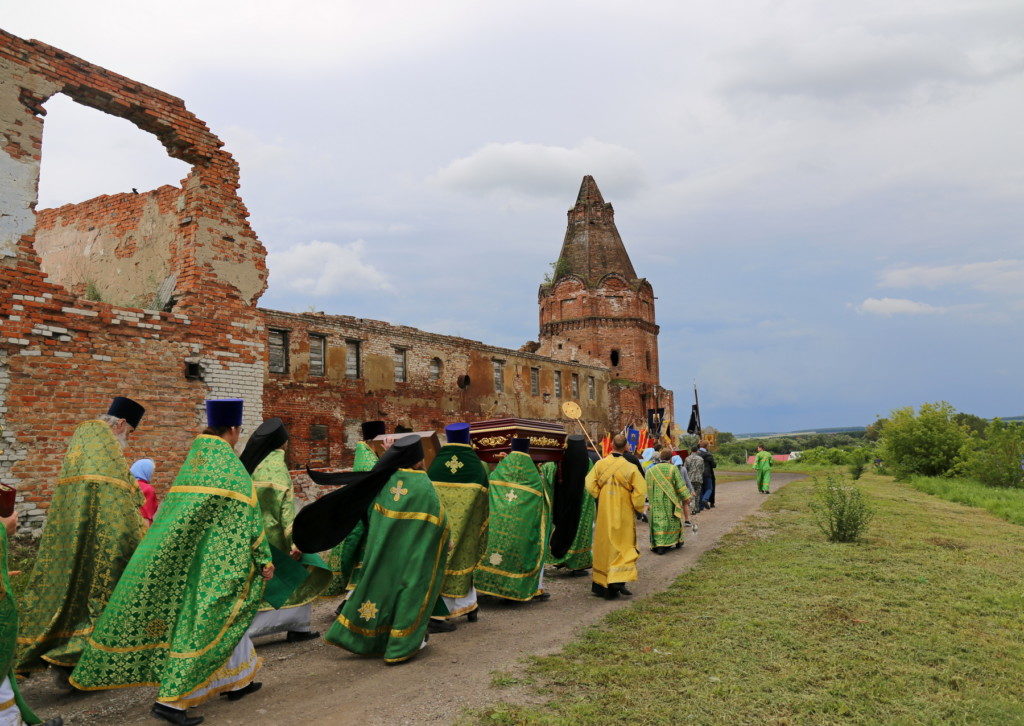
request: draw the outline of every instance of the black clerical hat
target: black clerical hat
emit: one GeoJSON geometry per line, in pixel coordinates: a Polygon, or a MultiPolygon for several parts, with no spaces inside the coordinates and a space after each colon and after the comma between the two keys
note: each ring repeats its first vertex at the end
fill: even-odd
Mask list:
{"type": "Polygon", "coordinates": [[[107,412],[108,415],[125,420],[133,429],[137,428],[143,417],[146,409],[141,405],[130,398],[119,396],[113,399],[107,412]]]}
{"type": "Polygon", "coordinates": [[[513,437],[510,446],[511,450],[524,453],[528,453],[530,448],[530,438],[523,438],[513,437]]]}
{"type": "Polygon", "coordinates": [[[266,420],[256,429],[247,442],[240,458],[247,471],[252,474],[263,460],[273,451],[282,447],[288,440],[288,432],[281,418],[274,417],[266,420]]]}

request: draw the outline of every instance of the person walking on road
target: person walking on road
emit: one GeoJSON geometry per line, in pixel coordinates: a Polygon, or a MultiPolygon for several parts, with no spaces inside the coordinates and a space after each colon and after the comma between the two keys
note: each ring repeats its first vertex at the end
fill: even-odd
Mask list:
{"type": "Polygon", "coordinates": [[[766,450],[763,444],[757,445],[757,453],[754,459],[753,467],[756,471],[756,481],[759,492],[766,494],[770,493],[771,470],[773,459],[771,453],[766,450]]]}

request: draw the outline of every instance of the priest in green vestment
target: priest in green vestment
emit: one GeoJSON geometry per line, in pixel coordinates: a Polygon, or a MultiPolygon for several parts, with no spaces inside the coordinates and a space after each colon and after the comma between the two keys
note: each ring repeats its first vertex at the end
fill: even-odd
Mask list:
{"type": "MultiPolygon", "coordinates": [[[[365,542],[365,524],[359,523],[347,537],[330,551],[327,560],[333,575],[329,584],[321,596],[325,597],[346,596],[355,584],[353,580],[365,542]]],[[[386,433],[385,421],[364,421],[361,427],[362,440],[356,444],[352,472],[369,472],[378,461],[378,456],[368,444],[370,440],[386,433]]]]}
{"type": "Polygon", "coordinates": [[[131,399],[117,396],[104,416],[81,423],[71,438],[52,497],[39,547],[20,605],[21,618],[16,667],[19,674],[56,666],[62,685],[77,662],[98,618],[146,529],[140,511],[144,499],[130,472],[123,452],[128,437],[138,426],[146,409],[131,399]]]}
{"type": "Polygon", "coordinates": [[[650,542],[652,551],[656,554],[664,554],[673,548],[681,547],[683,543],[683,523],[689,520],[688,502],[691,496],[688,488],[680,473],[679,468],[670,462],[675,453],[666,446],[657,456],[654,463],[648,468],[645,477],[649,504],[650,542]]]}
{"type": "MultiPolygon", "coordinates": [[[[18,612],[8,573],[8,535],[15,532],[18,515],[12,514],[6,517],[0,517],[0,724],[7,726],[20,726],[24,724],[41,724],[41,720],[36,716],[21,697],[13,670],[18,624],[18,612]]],[[[46,721],[43,726],[62,726],[62,718],[56,717],[46,721]]]]}
{"type": "Polygon", "coordinates": [[[470,444],[470,426],[466,423],[456,423],[445,427],[448,444],[440,448],[427,473],[437,491],[446,511],[452,538],[451,552],[446,567],[441,593],[450,618],[466,615],[469,621],[477,621],[477,593],[472,581],[487,543],[488,515],[488,487],[489,471],[470,444]]]}
{"type": "Polygon", "coordinates": [[[437,604],[449,548],[450,536],[444,509],[431,481],[422,469],[424,454],[419,436],[403,436],[386,452],[370,472],[325,473],[309,472],[314,482],[341,487],[303,508],[296,517],[294,531],[295,544],[304,552],[320,552],[347,535],[357,521],[366,522],[366,539],[358,581],[325,636],[326,641],[360,655],[381,657],[388,663],[399,663],[414,657],[425,644],[429,618],[437,604]]]}
{"type": "Polygon", "coordinates": [[[475,576],[476,589],[481,593],[515,601],[549,598],[549,594],[543,591],[543,570],[549,535],[550,505],[539,470],[529,454],[529,439],[513,437],[510,451],[491,473],[489,485],[489,520],[487,546],[475,576]]]}
{"type": "MultiPolygon", "coordinates": [[[[276,417],[264,421],[250,437],[240,457],[247,471],[251,472],[256,495],[260,504],[267,540],[276,556],[298,560],[305,564],[307,574],[304,580],[295,586],[287,600],[277,607],[264,601],[248,632],[250,639],[283,632],[288,642],[299,642],[316,638],[319,634],[310,627],[312,604],[332,579],[330,569],[317,554],[303,555],[292,543],[292,529],[296,511],[293,484],[285,459],[285,450],[289,437],[283,421],[276,417]]],[[[278,581],[274,580],[268,587],[268,593],[278,581]]]]}
{"type": "Polygon", "coordinates": [[[585,477],[592,467],[583,435],[575,434],[567,437],[565,454],[561,462],[545,462],[540,469],[553,508],[552,518],[553,526],[546,559],[547,563],[559,568],[569,569],[571,576],[583,576],[593,565],[592,548],[594,521],[596,510],[594,499],[585,490],[585,477]]]}
{"type": "Polygon", "coordinates": [[[195,440],[152,525],[126,569],[96,627],[71,678],[71,685],[84,691],[141,685],[160,686],[151,714],[171,723],[189,726],[200,723],[203,717],[189,716],[186,710],[224,692],[233,701],[261,688],[253,679],[261,663],[246,633],[262,601],[265,580],[271,579],[274,569],[252,480],[235,451],[242,423],[242,399],[215,399],[206,401],[208,428],[195,440]]]}

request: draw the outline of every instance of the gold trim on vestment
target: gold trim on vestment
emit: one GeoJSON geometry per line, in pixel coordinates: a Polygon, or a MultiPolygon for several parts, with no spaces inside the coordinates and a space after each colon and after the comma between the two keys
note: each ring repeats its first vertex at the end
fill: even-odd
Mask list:
{"type": "Polygon", "coordinates": [[[219,669],[200,685],[190,691],[192,693],[205,687],[211,682],[240,674],[248,667],[252,667],[252,672],[243,678],[210,690],[200,696],[186,697],[170,700],[158,699],[159,703],[174,707],[183,707],[188,708],[205,702],[225,692],[245,687],[249,685],[263,665],[263,659],[256,655],[254,650],[255,663],[251,665],[248,660],[237,668],[227,671],[219,669]]]}
{"type": "Polygon", "coordinates": [[[474,482],[467,482],[463,483],[459,482],[452,482],[436,481],[432,481],[435,486],[440,486],[462,488],[475,488],[482,492],[487,492],[487,487],[486,487],[474,482]]]}
{"type": "Polygon", "coordinates": [[[539,496],[545,496],[543,492],[528,486],[516,483],[499,480],[492,480],[490,483],[491,486],[497,485],[510,487],[523,490],[539,496]]]}
{"type": "Polygon", "coordinates": [[[424,512],[406,512],[387,509],[378,503],[374,503],[374,510],[386,517],[401,520],[419,520],[429,522],[437,526],[441,526],[441,518],[424,512]]]}
{"type": "Polygon", "coordinates": [[[13,698],[4,702],[0,702],[0,712],[12,707],[16,706],[16,699],[13,698]]]}
{"type": "MultiPolygon", "coordinates": [[[[525,573],[513,573],[480,564],[478,568],[480,570],[511,578],[520,579],[536,575],[541,569],[542,565],[537,567],[530,571],[525,573]]],[[[499,595],[499,597],[507,597],[503,595],[499,595]]]]}
{"type": "Polygon", "coordinates": [[[233,606],[225,624],[219,633],[213,640],[200,650],[187,652],[181,652],[169,651],[167,656],[181,659],[198,657],[206,653],[219,642],[230,628],[234,625],[234,621],[240,611],[247,600],[252,584],[255,573],[255,565],[250,565],[250,570],[246,585],[246,589],[242,597],[238,598],[233,606]]]}
{"type": "MultiPolygon", "coordinates": [[[[449,615],[445,618],[452,618],[461,616],[479,608],[479,604],[475,602],[471,604],[459,609],[449,612],[449,615]]],[[[452,597],[452,596],[442,593],[442,597],[452,597]]]]}
{"type": "MultiPolygon", "coordinates": [[[[446,552],[450,533],[448,526],[445,525],[442,535],[439,541],[432,572],[436,571],[441,561],[442,554],[446,552]]],[[[427,595],[423,602],[414,622],[421,622],[428,606],[433,604],[434,600],[430,598],[430,588],[428,588],[427,595]]],[[[391,630],[390,637],[406,637],[416,630],[416,626],[400,630],[391,630]]]]}
{"type": "Polygon", "coordinates": [[[502,599],[511,600],[521,602],[526,602],[530,601],[543,591],[539,587],[535,593],[527,597],[523,598],[492,592],[482,589],[477,585],[477,593],[488,595],[502,599]]]}
{"type": "Polygon", "coordinates": [[[457,443],[447,443],[443,446],[456,446],[474,449],[474,448],[471,444],[457,443]]]}
{"type": "Polygon", "coordinates": [[[372,630],[364,628],[353,623],[343,614],[339,613],[336,618],[337,622],[347,629],[360,635],[367,637],[378,637],[389,633],[391,629],[390,625],[385,625],[372,630]]]}
{"type": "Polygon", "coordinates": [[[60,478],[57,482],[58,486],[83,481],[95,481],[99,483],[106,483],[115,485],[129,491],[135,491],[138,487],[123,480],[107,476],[91,474],[60,478]]]}
{"type": "Polygon", "coordinates": [[[29,644],[48,641],[49,640],[70,638],[91,633],[94,628],[89,627],[80,630],[72,631],[64,631],[37,637],[17,637],[16,642],[20,644],[29,644]]]}
{"type": "Polygon", "coordinates": [[[461,570],[454,570],[446,569],[445,572],[446,575],[457,576],[473,573],[477,568],[477,564],[474,564],[469,567],[461,570]]]}
{"type": "Polygon", "coordinates": [[[217,496],[221,496],[232,499],[237,500],[250,506],[257,506],[258,501],[255,495],[248,497],[241,493],[226,489],[215,487],[198,486],[188,485],[178,485],[170,487],[169,494],[178,493],[188,493],[207,494],[217,496]]]}

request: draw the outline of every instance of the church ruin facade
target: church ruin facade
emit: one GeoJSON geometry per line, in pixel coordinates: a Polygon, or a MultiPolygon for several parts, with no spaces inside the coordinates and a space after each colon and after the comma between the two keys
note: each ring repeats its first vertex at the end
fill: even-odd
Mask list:
{"type": "Polygon", "coordinates": [[[78,422],[102,413],[113,395],[128,395],[146,406],[148,412],[127,453],[156,459],[158,489],[167,489],[201,423],[203,401],[209,397],[244,397],[248,432],[269,415],[284,418],[292,432],[291,465],[347,466],[361,420],[380,418],[418,430],[440,429],[445,423],[507,417],[562,420],[561,403],[576,400],[583,409],[582,422],[593,436],[646,421],[648,412],[662,410],[671,418],[672,393],[660,387],[653,289],[646,280],[637,277],[614,224],[613,213],[590,176],[584,179],[552,279],[541,286],[539,340],[514,350],[379,321],[322,313],[296,314],[257,307],[267,282],[266,251],[249,224],[247,210],[239,195],[239,166],[217,137],[176,98],[37,41],[28,41],[0,31],[0,414],[0,481],[17,487],[21,530],[34,535],[40,531],[68,438],[78,422]],[[82,104],[127,120],[158,139],[168,153],[192,167],[180,185],[100,197],[47,210],[36,209],[47,100],[61,93],[82,104]]]}

